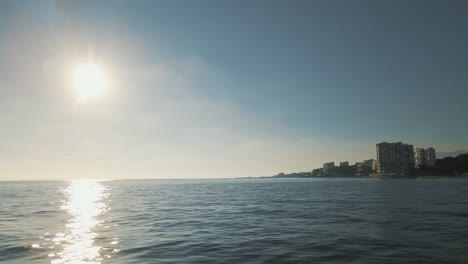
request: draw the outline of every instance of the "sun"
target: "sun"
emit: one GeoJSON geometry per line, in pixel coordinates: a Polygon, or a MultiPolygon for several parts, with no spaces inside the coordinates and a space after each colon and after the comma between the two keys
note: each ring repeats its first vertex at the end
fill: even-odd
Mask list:
{"type": "Polygon", "coordinates": [[[77,66],[74,72],[73,81],[74,87],[82,99],[87,99],[95,97],[103,94],[107,90],[108,86],[108,80],[106,75],[103,69],[99,65],[92,63],[88,63],[77,66]]]}

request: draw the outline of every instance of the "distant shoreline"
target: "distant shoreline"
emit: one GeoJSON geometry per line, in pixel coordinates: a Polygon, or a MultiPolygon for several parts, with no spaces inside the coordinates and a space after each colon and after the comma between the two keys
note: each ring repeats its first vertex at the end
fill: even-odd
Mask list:
{"type": "Polygon", "coordinates": [[[468,179],[468,175],[462,175],[456,176],[452,175],[448,176],[437,176],[430,175],[426,176],[379,176],[324,176],[301,177],[295,177],[291,176],[291,177],[268,176],[254,177],[238,177],[234,179],[286,179],[290,178],[297,179],[335,179],[339,178],[343,179],[352,178],[357,178],[380,179],[468,179]]]}
{"type": "MultiPolygon", "coordinates": [[[[318,168],[311,171],[307,171],[286,173],[282,172],[270,177],[281,178],[383,178],[381,179],[388,178],[406,179],[417,178],[468,178],[468,153],[466,154],[461,154],[455,157],[444,157],[446,158],[436,160],[435,166],[431,167],[424,166],[420,167],[408,168],[408,170],[391,172],[379,173],[377,169],[369,165],[366,167],[362,168],[362,163],[357,163],[354,165],[350,165],[346,162],[341,162],[345,165],[335,166],[333,162],[324,164],[323,168],[318,168]]],[[[367,160],[363,162],[374,161],[372,160],[367,160]]]]}

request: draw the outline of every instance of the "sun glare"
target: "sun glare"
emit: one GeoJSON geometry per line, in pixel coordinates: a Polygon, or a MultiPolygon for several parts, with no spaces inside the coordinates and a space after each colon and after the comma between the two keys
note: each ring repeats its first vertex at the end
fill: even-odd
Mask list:
{"type": "Polygon", "coordinates": [[[104,215],[109,209],[105,202],[108,195],[108,190],[99,180],[75,180],[69,182],[67,187],[63,191],[66,198],[61,208],[68,213],[69,219],[66,225],[66,230],[57,234],[52,240],[54,249],[61,249],[61,251],[49,254],[52,264],[91,263],[95,264],[100,263],[104,257],[110,258],[110,253],[113,249],[110,247],[103,248],[101,239],[99,244],[97,230],[105,221],[104,215]]]}
{"type": "Polygon", "coordinates": [[[79,66],[75,69],[73,83],[75,88],[82,99],[87,99],[98,96],[104,93],[107,88],[108,84],[107,76],[102,68],[95,64],[84,64],[79,66]]]}

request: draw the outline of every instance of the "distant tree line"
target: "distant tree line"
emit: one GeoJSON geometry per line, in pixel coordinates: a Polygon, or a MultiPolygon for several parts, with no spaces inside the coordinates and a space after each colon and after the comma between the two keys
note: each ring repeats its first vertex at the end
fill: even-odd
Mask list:
{"type": "Polygon", "coordinates": [[[463,175],[468,176],[468,153],[464,154],[461,154],[455,157],[448,157],[441,159],[437,159],[436,166],[431,168],[429,167],[422,167],[415,170],[415,175],[426,176],[452,176],[463,175]]]}

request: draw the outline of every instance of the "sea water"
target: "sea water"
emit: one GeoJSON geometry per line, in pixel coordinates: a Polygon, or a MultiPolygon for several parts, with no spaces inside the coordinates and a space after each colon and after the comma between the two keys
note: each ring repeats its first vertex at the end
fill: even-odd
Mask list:
{"type": "Polygon", "coordinates": [[[201,180],[49,181],[0,182],[0,263],[6,263],[468,263],[468,179],[343,179],[247,179],[201,180]]]}

